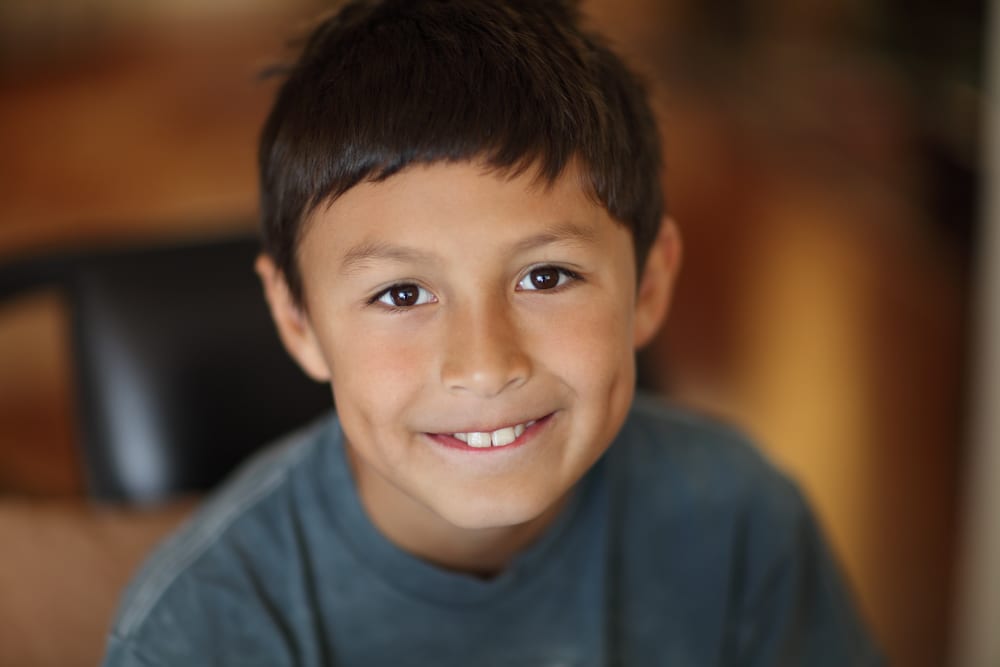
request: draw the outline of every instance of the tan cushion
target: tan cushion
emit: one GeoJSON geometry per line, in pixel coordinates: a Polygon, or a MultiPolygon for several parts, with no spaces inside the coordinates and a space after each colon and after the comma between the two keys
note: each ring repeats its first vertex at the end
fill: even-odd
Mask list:
{"type": "Polygon", "coordinates": [[[75,665],[97,665],[103,652],[106,634],[123,588],[151,548],[194,509],[195,501],[185,501],[154,510],[135,511],[91,506],[83,501],[33,502],[7,499],[0,502],[0,665],[71,667],[75,665]]]}

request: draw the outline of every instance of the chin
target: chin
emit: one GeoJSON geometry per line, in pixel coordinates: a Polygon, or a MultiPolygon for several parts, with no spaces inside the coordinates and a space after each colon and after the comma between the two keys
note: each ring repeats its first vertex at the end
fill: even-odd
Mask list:
{"type": "Polygon", "coordinates": [[[469,500],[459,507],[450,507],[445,511],[439,512],[440,516],[453,526],[466,530],[485,530],[515,527],[529,523],[539,518],[556,503],[558,498],[548,503],[537,500],[530,500],[523,497],[511,502],[510,499],[499,500],[495,497],[469,500]]]}

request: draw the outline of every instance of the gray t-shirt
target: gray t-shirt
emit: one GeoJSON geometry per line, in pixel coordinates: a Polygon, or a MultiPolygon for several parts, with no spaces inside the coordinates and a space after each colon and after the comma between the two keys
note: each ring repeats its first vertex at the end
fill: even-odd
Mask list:
{"type": "Polygon", "coordinates": [[[109,641],[105,666],[202,665],[475,666],[578,667],[603,665],[703,667],[713,665],[841,667],[880,664],[813,518],[797,489],[731,429],[648,400],[638,400],[611,448],[578,485],[571,502],[550,529],[499,576],[488,580],[441,570],[398,549],[371,525],[359,500],[345,457],[342,432],[333,415],[257,456],[153,556],[127,592],[109,641]]]}

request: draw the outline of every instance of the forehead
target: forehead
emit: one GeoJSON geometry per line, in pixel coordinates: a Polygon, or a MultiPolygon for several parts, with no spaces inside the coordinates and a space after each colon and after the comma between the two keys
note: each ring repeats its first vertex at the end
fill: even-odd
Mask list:
{"type": "Polygon", "coordinates": [[[534,168],[511,174],[499,173],[478,163],[460,162],[412,166],[384,181],[360,183],[330,203],[318,206],[307,219],[299,249],[305,251],[319,245],[348,255],[360,244],[375,246],[387,243],[419,246],[431,244],[443,246],[474,242],[517,244],[527,236],[549,235],[553,241],[596,244],[609,233],[626,231],[589,193],[587,181],[578,167],[572,163],[552,182],[539,178],[534,168]]]}

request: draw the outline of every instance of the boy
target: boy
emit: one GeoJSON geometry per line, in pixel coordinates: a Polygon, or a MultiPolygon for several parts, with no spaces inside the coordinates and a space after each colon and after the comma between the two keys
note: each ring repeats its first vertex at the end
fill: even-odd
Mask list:
{"type": "Polygon", "coordinates": [[[698,418],[634,399],[634,349],[650,339],[665,316],[680,254],[677,231],[662,209],[658,134],[642,89],[601,41],[581,31],[575,9],[558,0],[355,0],[316,28],[280,91],[263,133],[260,154],[264,251],[256,265],[283,344],[307,374],[331,386],[338,412],[257,457],[154,558],[130,589],[110,640],[106,665],[866,665],[878,662],[799,492],[733,432],[698,418]]]}

